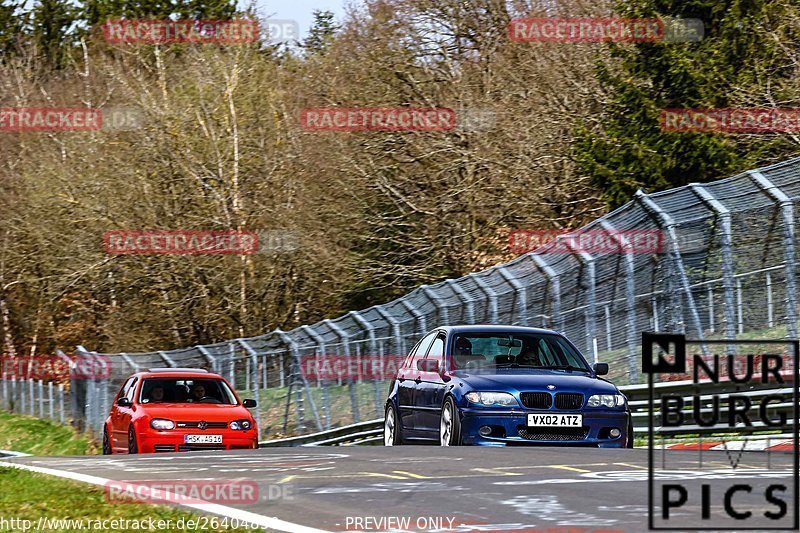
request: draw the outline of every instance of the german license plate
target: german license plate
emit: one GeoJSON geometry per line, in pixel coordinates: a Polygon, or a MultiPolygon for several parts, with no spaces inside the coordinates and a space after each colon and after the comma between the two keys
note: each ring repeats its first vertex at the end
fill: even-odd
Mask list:
{"type": "Polygon", "coordinates": [[[582,415],[578,414],[554,414],[532,413],[527,415],[528,427],[582,427],[582,415]]]}
{"type": "Polygon", "coordinates": [[[185,443],[190,444],[222,444],[222,435],[185,435],[185,443]]]}

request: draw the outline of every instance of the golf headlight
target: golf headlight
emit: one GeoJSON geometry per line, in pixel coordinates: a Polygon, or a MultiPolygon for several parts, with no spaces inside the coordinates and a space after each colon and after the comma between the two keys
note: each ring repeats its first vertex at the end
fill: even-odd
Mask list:
{"type": "Polygon", "coordinates": [[[158,418],[151,420],[150,424],[151,428],[158,430],[170,430],[175,428],[175,424],[172,420],[162,419],[158,418]]]}
{"type": "Polygon", "coordinates": [[[619,394],[609,395],[604,394],[602,395],[592,395],[588,400],[587,407],[609,407],[607,408],[621,407],[625,405],[625,397],[619,394]]]}
{"type": "Polygon", "coordinates": [[[464,396],[472,403],[487,406],[518,406],[518,403],[512,394],[501,392],[470,392],[464,396]]]}
{"type": "Polygon", "coordinates": [[[251,427],[251,422],[247,420],[238,420],[230,422],[230,429],[235,430],[249,430],[251,427]]]}

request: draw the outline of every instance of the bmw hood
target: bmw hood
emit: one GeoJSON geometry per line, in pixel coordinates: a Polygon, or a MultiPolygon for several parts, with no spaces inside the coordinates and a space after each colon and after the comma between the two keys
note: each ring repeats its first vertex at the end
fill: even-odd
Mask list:
{"type": "Polygon", "coordinates": [[[518,370],[514,372],[482,373],[474,373],[458,372],[453,375],[453,379],[458,382],[463,382],[465,389],[481,391],[534,392],[538,391],[569,392],[577,392],[587,394],[615,394],[620,391],[612,384],[580,372],[538,370],[529,372],[520,372],[518,370]]]}

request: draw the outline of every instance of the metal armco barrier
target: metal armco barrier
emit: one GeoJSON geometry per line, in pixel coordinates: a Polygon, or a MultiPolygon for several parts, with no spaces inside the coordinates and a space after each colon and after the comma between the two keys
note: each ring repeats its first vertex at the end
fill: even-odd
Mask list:
{"type": "MultiPolygon", "coordinates": [[[[698,385],[690,381],[658,383],[654,385],[654,392],[678,395],[684,399],[684,410],[691,410],[694,405],[694,395],[698,395],[701,402],[709,400],[714,396],[718,396],[721,405],[726,406],[728,397],[733,394],[749,397],[754,402],[747,414],[753,422],[751,426],[739,426],[732,428],[724,424],[707,427],[695,425],[683,425],[675,427],[660,427],[658,433],[678,438],[685,435],[734,434],[759,434],[782,433],[777,428],[766,426],[758,420],[759,400],[771,394],[782,394],[791,399],[793,395],[793,389],[785,384],[775,383],[744,391],[742,386],[732,382],[708,383],[698,385]]],[[[633,419],[635,434],[647,434],[647,427],[649,399],[648,385],[625,386],[619,389],[628,397],[633,419]]],[[[769,404],[768,413],[785,412],[790,420],[793,416],[794,406],[791,400],[787,402],[769,404]]],[[[700,414],[706,414],[712,412],[704,407],[700,414]]],[[[658,415],[654,415],[655,423],[660,423],[658,415]]]]}
{"type": "MultiPolygon", "coordinates": [[[[383,431],[383,418],[303,436],[261,442],[260,447],[352,445],[381,443],[383,431]]],[[[690,381],[659,383],[654,386],[657,391],[679,394],[684,398],[687,410],[693,407],[693,394],[699,394],[701,398],[707,400],[713,395],[718,395],[722,404],[733,393],[749,397],[755,402],[749,413],[752,420],[757,420],[758,400],[770,394],[783,394],[791,398],[793,388],[778,384],[754,390],[742,391],[741,386],[730,382],[722,382],[718,384],[704,384],[699,386],[690,381]]],[[[634,424],[634,435],[646,435],[648,431],[647,422],[649,398],[648,385],[620,386],[620,390],[628,398],[634,424]]],[[[705,427],[685,425],[679,427],[659,429],[660,433],[667,433],[673,437],[732,433],[730,428],[724,425],[705,427]]],[[[754,422],[752,427],[736,427],[735,434],[772,435],[777,438],[791,436],[773,428],[765,427],[759,422],[754,422]]],[[[770,405],[769,413],[783,411],[791,418],[794,406],[791,402],[770,405]]]]}
{"type": "MultiPolygon", "coordinates": [[[[730,338],[756,331],[761,338],[798,337],[796,230],[794,207],[800,199],[800,158],[704,184],[695,184],[650,194],[639,191],[629,203],[577,230],[618,240],[622,231],[660,232],[665,248],[659,253],[578,250],[569,239],[562,239],[484,271],[423,286],[393,301],[286,331],[276,330],[262,335],[179,349],[102,354],[79,347],[76,353],[85,358],[107,357],[112,369],[108,379],[91,379],[71,391],[72,419],[98,435],[112,398],[128,374],[150,367],[198,367],[216,370],[230,380],[241,396],[259,399],[258,418],[261,435],[300,435],[384,416],[382,403],[389,385],[388,379],[370,383],[359,378],[305,379],[301,361],[328,356],[355,357],[405,354],[428,328],[438,325],[494,323],[558,329],[579,346],[588,360],[611,363],[609,379],[620,385],[641,383],[640,332],[685,333],[696,339],[730,338]]],[[[36,393],[35,388],[17,394],[19,405],[27,410],[36,393]]]]}
{"type": "Polygon", "coordinates": [[[307,446],[372,444],[383,440],[383,419],[377,419],[303,436],[259,442],[259,447],[265,447],[307,446]]]}

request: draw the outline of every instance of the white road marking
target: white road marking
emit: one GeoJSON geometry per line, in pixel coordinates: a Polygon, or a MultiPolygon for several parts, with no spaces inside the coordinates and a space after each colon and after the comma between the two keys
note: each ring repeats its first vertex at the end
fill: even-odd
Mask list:
{"type": "MultiPolygon", "coordinates": [[[[262,527],[292,533],[329,533],[325,530],[317,529],[286,521],[273,517],[268,517],[247,511],[222,505],[201,501],[201,503],[179,503],[178,505],[206,513],[209,513],[252,524],[256,524],[262,527]]],[[[39,467],[18,463],[0,461],[0,466],[16,468],[59,477],[104,487],[113,480],[69,471],[39,467]]],[[[169,491],[162,490],[165,498],[180,500],[180,496],[169,491]]]]}

